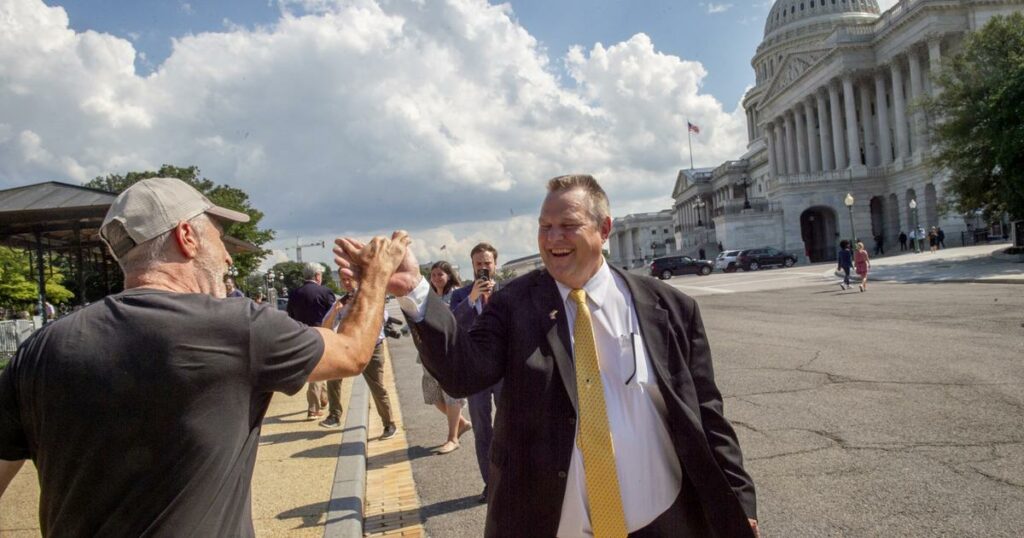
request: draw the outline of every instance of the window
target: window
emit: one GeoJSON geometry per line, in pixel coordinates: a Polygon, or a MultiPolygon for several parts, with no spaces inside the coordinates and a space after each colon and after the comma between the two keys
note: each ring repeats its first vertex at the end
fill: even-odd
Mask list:
{"type": "Polygon", "coordinates": [[[652,235],[656,235],[657,233],[657,229],[655,228],[651,230],[652,235]]]}
{"type": "Polygon", "coordinates": [[[669,231],[666,227],[663,231],[663,233],[668,234],[669,232],[669,231]]]}

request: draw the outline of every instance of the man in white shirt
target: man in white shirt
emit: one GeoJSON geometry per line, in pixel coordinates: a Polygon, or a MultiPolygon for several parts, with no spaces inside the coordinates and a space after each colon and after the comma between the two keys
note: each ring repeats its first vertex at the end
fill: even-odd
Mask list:
{"type": "MultiPolygon", "coordinates": [[[[545,267],[516,279],[494,294],[481,313],[469,308],[457,319],[428,290],[410,253],[388,287],[399,297],[424,364],[451,396],[470,395],[501,380],[504,384],[491,448],[486,536],[748,537],[757,535],[754,484],[744,469],[736,434],[724,416],[721,396],[714,382],[710,350],[695,301],[658,280],[624,273],[606,264],[601,249],[612,228],[607,196],[592,176],[560,176],[550,181],[539,219],[538,245],[545,267]]],[[[353,251],[361,245],[343,239],[340,252],[353,251]]]]}

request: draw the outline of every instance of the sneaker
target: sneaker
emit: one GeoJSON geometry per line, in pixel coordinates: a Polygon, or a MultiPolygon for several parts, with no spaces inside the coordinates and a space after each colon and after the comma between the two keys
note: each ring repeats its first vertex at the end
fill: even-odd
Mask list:
{"type": "Polygon", "coordinates": [[[307,420],[314,420],[322,416],[323,414],[322,412],[318,411],[309,411],[307,414],[307,420]]]}
{"type": "Polygon", "coordinates": [[[384,440],[389,439],[395,436],[397,432],[397,426],[393,423],[389,423],[384,429],[382,434],[379,438],[379,440],[384,440]]]}
{"type": "Polygon", "coordinates": [[[336,429],[342,427],[339,419],[330,415],[329,417],[320,422],[319,425],[321,427],[331,429],[336,429]]]}

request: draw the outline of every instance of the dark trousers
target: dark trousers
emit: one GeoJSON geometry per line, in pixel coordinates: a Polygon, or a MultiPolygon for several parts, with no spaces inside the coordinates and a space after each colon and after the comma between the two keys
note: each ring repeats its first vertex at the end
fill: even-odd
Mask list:
{"type": "Polygon", "coordinates": [[[906,240],[902,240],[898,243],[900,243],[900,250],[903,251],[907,250],[907,242],[906,240]]]}
{"type": "MultiPolygon", "coordinates": [[[[384,366],[383,343],[379,343],[375,346],[373,354],[362,374],[367,384],[384,427],[392,423],[392,410],[389,395],[384,385],[384,366]]],[[[332,380],[327,382],[327,389],[329,404],[329,416],[340,420],[342,415],[341,392],[342,380],[332,380]]]]}
{"type": "Polygon", "coordinates": [[[499,381],[498,383],[480,392],[468,397],[469,412],[473,428],[473,433],[475,440],[475,450],[479,469],[486,488],[488,483],[489,453],[493,435],[492,398],[495,408],[500,398],[503,383],[499,381]]]}
{"type": "Polygon", "coordinates": [[[851,270],[850,267],[842,267],[842,269],[844,273],[844,285],[849,286],[850,286],[850,274],[851,270]]]}

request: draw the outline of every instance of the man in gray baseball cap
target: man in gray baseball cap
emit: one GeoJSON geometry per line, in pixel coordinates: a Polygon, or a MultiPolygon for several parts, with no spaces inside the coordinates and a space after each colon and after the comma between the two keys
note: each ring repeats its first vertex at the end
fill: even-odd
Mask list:
{"type": "Polygon", "coordinates": [[[335,331],[301,325],[273,307],[224,296],[223,276],[232,261],[222,241],[223,222],[246,222],[248,215],[217,206],[190,186],[172,177],[142,180],[116,197],[99,232],[125,273],[125,290],[46,326],[24,343],[0,377],[0,496],[25,459],[33,459],[39,473],[41,530],[45,536],[253,536],[250,487],[262,420],[274,391],[294,394],[307,382],[358,375],[368,363],[379,333],[386,283],[403,259],[410,239],[400,231],[389,239],[376,237],[357,252],[362,288],[345,323],[335,331]]]}

